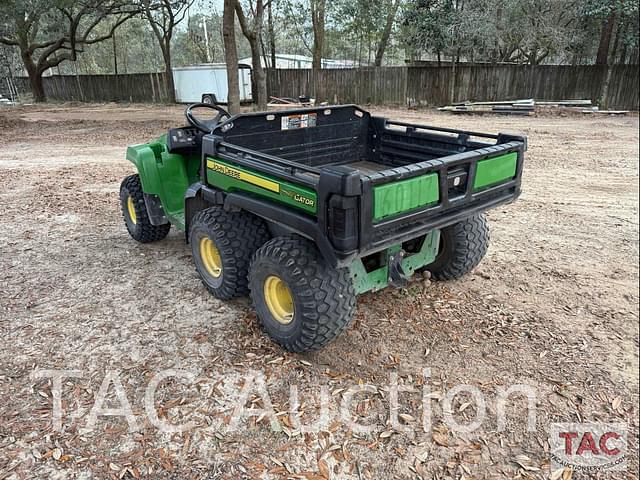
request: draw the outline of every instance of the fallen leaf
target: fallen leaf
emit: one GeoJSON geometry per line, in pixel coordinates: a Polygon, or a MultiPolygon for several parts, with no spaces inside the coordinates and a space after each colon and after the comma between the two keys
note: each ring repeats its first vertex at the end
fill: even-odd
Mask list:
{"type": "Polygon", "coordinates": [[[433,435],[433,439],[436,444],[440,446],[447,447],[449,446],[448,441],[447,435],[439,432],[434,432],[433,435]]]}
{"type": "Polygon", "coordinates": [[[321,459],[318,462],[318,468],[320,473],[324,478],[329,479],[330,475],[329,468],[325,460],[321,459]]]}
{"type": "Polygon", "coordinates": [[[424,452],[417,453],[415,456],[417,460],[421,463],[425,463],[428,458],[428,456],[429,456],[427,451],[422,451],[424,452]]]}
{"type": "Polygon", "coordinates": [[[622,401],[622,397],[618,396],[617,397],[613,399],[612,403],[611,403],[613,410],[618,410],[621,405],[622,401]]]}
{"type": "Polygon", "coordinates": [[[399,414],[399,418],[403,420],[406,423],[410,423],[414,421],[415,419],[415,418],[408,414],[401,413],[403,414],[399,414]]]}

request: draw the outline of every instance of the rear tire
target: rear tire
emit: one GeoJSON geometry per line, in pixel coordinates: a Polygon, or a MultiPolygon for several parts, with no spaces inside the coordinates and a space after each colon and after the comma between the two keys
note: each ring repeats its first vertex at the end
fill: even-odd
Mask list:
{"type": "Polygon", "coordinates": [[[152,225],[148,216],[139,175],[135,174],[127,177],[122,181],[120,191],[120,200],[122,213],[125,223],[127,229],[132,238],[142,243],[148,243],[158,241],[166,237],[170,230],[171,224],[152,225]]]}
{"type": "Polygon", "coordinates": [[[250,295],[259,320],[263,328],[271,339],[286,349],[293,352],[304,352],[318,350],[330,342],[346,329],[355,313],[356,295],[348,269],[344,268],[333,268],[326,264],[313,242],[300,237],[291,235],[273,238],[256,251],[251,264],[249,279],[250,295]]]}
{"type": "Polygon", "coordinates": [[[457,279],[468,273],[477,266],[486,254],[489,243],[489,229],[485,215],[481,214],[471,217],[441,230],[440,235],[440,250],[434,262],[425,269],[431,272],[433,278],[437,280],[452,280],[457,279]]]}
{"type": "Polygon", "coordinates": [[[206,288],[217,298],[224,300],[248,294],[248,271],[252,255],[269,237],[266,226],[260,218],[245,212],[229,212],[220,207],[211,207],[197,213],[192,220],[189,236],[196,270],[206,288]]]}

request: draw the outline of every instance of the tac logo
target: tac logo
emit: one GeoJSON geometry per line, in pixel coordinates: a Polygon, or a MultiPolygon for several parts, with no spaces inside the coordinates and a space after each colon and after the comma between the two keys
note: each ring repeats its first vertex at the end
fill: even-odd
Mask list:
{"type": "Polygon", "coordinates": [[[627,435],[626,424],[586,423],[557,423],[551,425],[549,440],[552,465],[552,470],[563,467],[571,467],[577,471],[591,472],[600,471],[617,471],[626,469],[627,435]]]}

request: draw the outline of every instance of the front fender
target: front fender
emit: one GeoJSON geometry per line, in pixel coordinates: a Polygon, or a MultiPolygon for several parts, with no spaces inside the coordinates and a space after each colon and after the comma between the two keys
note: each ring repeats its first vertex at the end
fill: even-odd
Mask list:
{"type": "Polygon", "coordinates": [[[126,158],[134,164],[138,171],[144,192],[150,194],[161,195],[162,191],[162,187],[157,166],[157,157],[159,157],[164,149],[161,139],[157,141],[148,143],[129,146],[126,152],[126,158]]]}
{"type": "Polygon", "coordinates": [[[182,155],[168,152],[165,134],[156,140],[148,143],[129,146],[126,153],[126,158],[134,164],[138,171],[145,196],[157,196],[164,212],[168,220],[179,229],[184,229],[184,211],[185,205],[184,196],[189,185],[199,179],[200,156],[196,155],[182,155]]]}

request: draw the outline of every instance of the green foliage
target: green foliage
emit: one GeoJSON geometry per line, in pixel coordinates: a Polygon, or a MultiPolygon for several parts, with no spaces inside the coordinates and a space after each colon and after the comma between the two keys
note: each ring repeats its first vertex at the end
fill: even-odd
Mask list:
{"type": "MultiPolygon", "coordinates": [[[[557,63],[584,63],[593,61],[597,49],[603,22],[614,11],[617,19],[616,44],[619,52],[626,46],[625,55],[634,51],[637,62],[638,34],[638,0],[466,0],[408,0],[403,11],[400,36],[408,57],[416,59],[432,59],[439,55],[448,59],[454,57],[460,60],[490,62],[513,62],[535,64],[544,62],[557,63]]],[[[623,54],[611,51],[614,56],[623,54]]]]}

